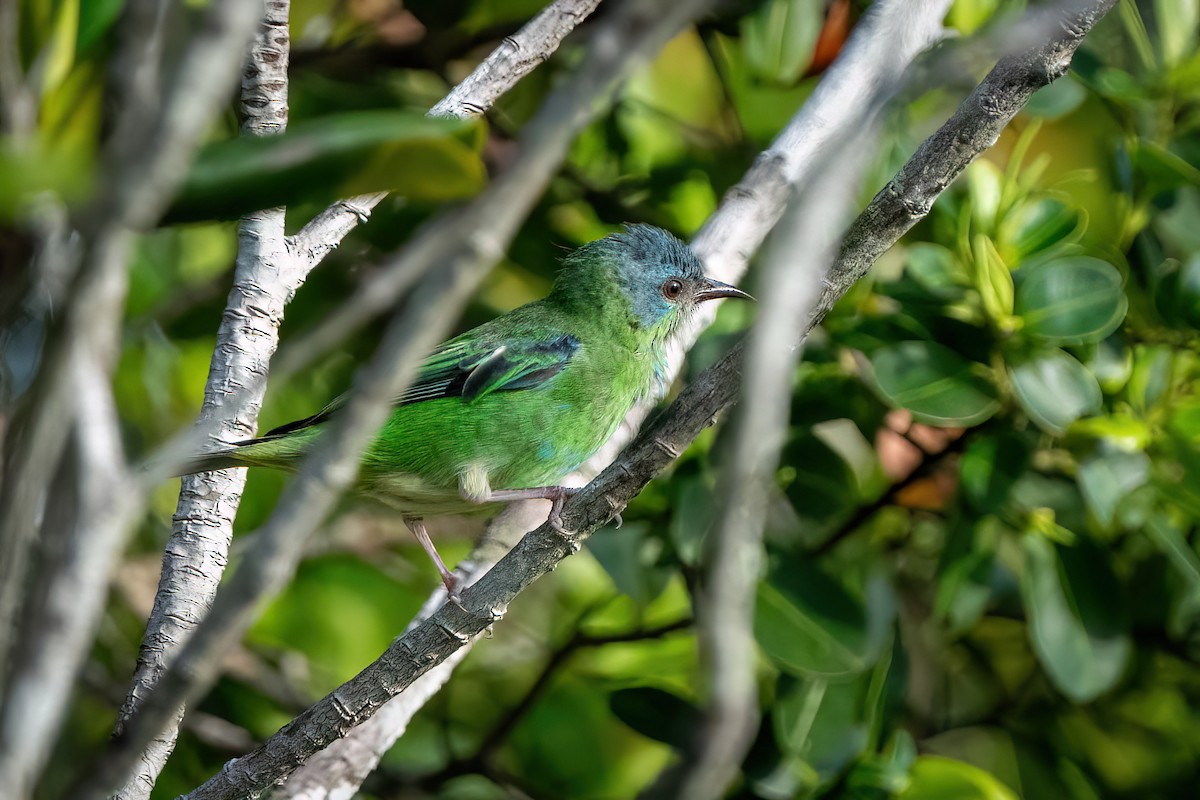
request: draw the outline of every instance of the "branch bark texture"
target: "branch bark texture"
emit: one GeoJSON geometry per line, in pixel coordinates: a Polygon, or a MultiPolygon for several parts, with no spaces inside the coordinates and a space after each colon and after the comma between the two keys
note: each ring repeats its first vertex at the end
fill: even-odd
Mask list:
{"type": "MultiPolygon", "coordinates": [[[[230,763],[216,776],[188,796],[192,800],[220,800],[254,795],[286,776],[316,752],[375,714],[385,703],[503,617],[513,597],[581,547],[584,539],[614,516],[737,397],[744,347],[738,345],[724,358],[701,374],[608,468],[564,506],[563,524],[576,533],[563,533],[546,524],[525,536],[496,566],[463,593],[464,609],[448,603],[395,641],[375,662],[297,717],[256,750],[230,763]]],[[[922,146],[901,172],[854,223],[823,287],[817,308],[805,327],[808,331],[853,283],[844,278],[892,245],[910,225],[889,227],[889,234],[867,238],[861,229],[871,220],[889,216],[888,208],[905,205],[899,195],[911,186],[901,176],[922,175],[943,188],[994,141],[999,132],[1034,91],[1062,74],[1084,35],[1116,0],[1104,0],[1073,8],[1063,16],[1063,25],[1046,43],[1001,61],[942,128],[922,146]],[[948,155],[930,147],[929,141],[960,141],[965,144],[948,155]]],[[[936,191],[924,207],[927,212],[936,191]]]]}
{"type": "MultiPolygon", "coordinates": [[[[248,215],[240,221],[234,279],[213,353],[198,425],[209,432],[210,444],[218,446],[253,437],[265,392],[268,364],[278,344],[278,330],[286,306],[308,274],[287,251],[284,227],[284,208],[274,208],[248,215]]],[[[120,711],[117,730],[132,716],[190,634],[208,612],[226,566],[234,522],[246,479],[246,470],[232,469],[183,477],[171,534],[164,552],[161,577],[128,696],[120,711]]],[[[241,84],[242,133],[253,136],[274,135],[285,131],[288,117],[289,0],[267,0],[264,16],[245,59],[241,84]]],[[[141,755],[138,771],[115,796],[124,800],[146,799],[174,747],[183,713],[182,706],[171,723],[155,736],[141,755]]]]}

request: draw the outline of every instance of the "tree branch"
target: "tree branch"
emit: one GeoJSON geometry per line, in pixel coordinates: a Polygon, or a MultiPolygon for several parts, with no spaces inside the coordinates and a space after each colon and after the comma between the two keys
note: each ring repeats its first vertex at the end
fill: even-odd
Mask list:
{"type": "MultiPolygon", "coordinates": [[[[447,604],[399,638],[375,662],[293,720],[253,752],[231,763],[188,797],[192,800],[215,800],[242,796],[262,790],[290,773],[295,766],[370,717],[389,700],[501,618],[515,595],[579,549],[587,536],[611,519],[737,397],[743,348],[737,345],[725,358],[702,373],[604,472],[565,504],[563,524],[577,532],[565,534],[546,524],[526,535],[508,555],[463,594],[464,609],[447,604]]],[[[1083,37],[1116,0],[1100,0],[1064,13],[1064,24],[1046,43],[1001,61],[941,129],[922,146],[901,172],[854,223],[823,287],[817,309],[805,328],[810,329],[853,282],[844,277],[894,243],[907,228],[890,227],[892,238],[863,236],[861,227],[896,205],[902,206],[910,175],[923,175],[944,187],[987,147],[1032,93],[1063,73],[1083,37]],[[964,145],[947,151],[930,147],[929,141],[960,141],[964,145]]]]}
{"type": "MultiPolygon", "coordinates": [[[[267,367],[278,343],[278,330],[287,304],[308,275],[285,248],[284,209],[275,208],[248,215],[240,221],[233,285],[218,332],[197,427],[207,432],[210,445],[218,447],[254,436],[265,391],[267,367]]],[[[117,732],[131,717],[200,620],[206,617],[227,562],[234,521],[246,479],[246,470],[233,469],[184,477],[170,537],[164,551],[162,571],[129,693],[118,715],[117,732]]],[[[242,133],[251,136],[275,135],[286,130],[288,112],[289,0],[267,0],[265,12],[245,60],[241,89],[242,133]]],[[[182,707],[173,721],[153,739],[140,758],[139,770],[115,796],[124,800],[147,798],[174,745],[183,713],[182,707]]]]}

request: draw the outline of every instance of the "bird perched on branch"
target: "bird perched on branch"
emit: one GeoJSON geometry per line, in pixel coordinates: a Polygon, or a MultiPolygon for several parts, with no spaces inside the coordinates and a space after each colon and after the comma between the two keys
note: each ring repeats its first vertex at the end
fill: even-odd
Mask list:
{"type": "MultiPolygon", "coordinates": [[[[560,509],[570,490],[557,485],[611,437],[631,407],[663,381],[667,341],[700,303],[721,298],[750,298],[743,290],[705,277],[700,261],[684,243],[665,231],[648,225],[627,225],[624,232],[589,243],[568,256],[550,294],[451,339],[425,358],[412,385],[398,398],[387,422],[363,455],[356,491],[397,509],[437,567],[451,599],[458,601],[458,584],[429,539],[422,517],[463,512],[482,505],[524,499],[552,500],[551,524],[560,525],[560,509]]],[[[346,401],[343,396],[313,416],[278,427],[262,437],[195,458],[186,473],[247,466],[294,469],[346,401]]]]}

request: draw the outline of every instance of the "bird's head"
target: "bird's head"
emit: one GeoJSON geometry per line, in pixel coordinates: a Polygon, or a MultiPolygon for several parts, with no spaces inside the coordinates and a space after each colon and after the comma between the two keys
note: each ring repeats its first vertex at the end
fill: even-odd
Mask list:
{"type": "Polygon", "coordinates": [[[635,325],[663,335],[669,334],[703,302],[723,298],[752,299],[750,295],[735,287],[706,277],[700,261],[686,244],[663,229],[643,224],[629,224],[622,233],[613,234],[583,246],[569,256],[556,284],[556,290],[575,293],[586,292],[594,303],[599,293],[625,302],[635,325]]]}

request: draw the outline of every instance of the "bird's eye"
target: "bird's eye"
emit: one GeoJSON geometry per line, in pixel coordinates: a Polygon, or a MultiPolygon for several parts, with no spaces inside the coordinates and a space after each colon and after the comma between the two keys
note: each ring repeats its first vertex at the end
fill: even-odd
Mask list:
{"type": "Polygon", "coordinates": [[[669,300],[675,300],[682,294],[684,287],[682,282],[677,279],[670,279],[665,282],[661,288],[663,296],[669,300]]]}

